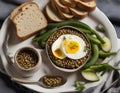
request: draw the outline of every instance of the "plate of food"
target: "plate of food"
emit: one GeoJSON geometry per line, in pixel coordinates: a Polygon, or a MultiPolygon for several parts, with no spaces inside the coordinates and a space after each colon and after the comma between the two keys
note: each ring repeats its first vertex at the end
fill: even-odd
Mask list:
{"type": "Polygon", "coordinates": [[[11,79],[24,86],[35,91],[40,92],[63,92],[84,91],[92,87],[97,86],[106,81],[109,72],[108,71],[112,69],[113,70],[118,68],[112,68],[114,65],[116,60],[114,57],[117,52],[118,48],[119,40],[117,37],[116,32],[113,26],[107,17],[97,8],[94,0],[72,0],[75,2],[71,2],[70,0],[36,0],[32,2],[27,2],[22,4],[14,9],[9,16],[5,21],[2,26],[0,33],[1,40],[0,41],[0,49],[1,53],[0,53],[3,65],[7,75],[11,77],[11,79]]]}

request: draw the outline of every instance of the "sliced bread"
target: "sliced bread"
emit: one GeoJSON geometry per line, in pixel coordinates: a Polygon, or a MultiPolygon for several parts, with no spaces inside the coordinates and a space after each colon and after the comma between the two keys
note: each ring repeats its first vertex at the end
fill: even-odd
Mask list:
{"type": "Polygon", "coordinates": [[[69,13],[66,13],[60,10],[56,5],[56,3],[55,5],[53,0],[51,0],[51,4],[55,10],[59,12],[60,17],[63,19],[69,19],[73,18],[73,15],[69,13]]]}
{"type": "Polygon", "coordinates": [[[68,13],[68,14],[63,12],[60,10],[58,10],[60,15],[63,19],[70,19],[74,17],[73,15],[68,13]]]}
{"type": "Polygon", "coordinates": [[[21,8],[25,5],[30,3],[31,2],[26,2],[17,7],[13,9],[13,10],[10,14],[10,18],[12,21],[14,17],[20,12],[21,12],[21,8]]]}
{"type": "Polygon", "coordinates": [[[18,37],[23,40],[26,39],[32,35],[36,33],[47,26],[47,21],[44,15],[41,10],[40,10],[38,5],[36,3],[32,2],[31,3],[25,4],[23,5],[20,12],[18,12],[12,20],[13,20],[13,24],[14,23],[16,28],[17,34],[18,37]]]}
{"type": "Polygon", "coordinates": [[[63,4],[69,7],[76,7],[76,4],[72,1],[74,0],[60,0],[62,4],[63,4]]]}
{"type": "Polygon", "coordinates": [[[75,3],[76,1],[77,6],[81,9],[88,11],[92,11],[95,10],[96,6],[96,4],[95,0],[90,1],[86,2],[79,0],[74,0],[75,3]]]}
{"type": "Polygon", "coordinates": [[[80,10],[76,8],[70,8],[71,13],[76,17],[81,19],[86,17],[88,14],[88,12],[80,10]]]}
{"type": "Polygon", "coordinates": [[[94,1],[92,0],[82,0],[80,1],[87,2],[94,1]]]}
{"type": "Polygon", "coordinates": [[[57,8],[65,13],[70,13],[70,12],[69,8],[65,5],[64,5],[59,1],[61,0],[53,0],[53,1],[57,8]]]}
{"type": "Polygon", "coordinates": [[[51,2],[47,4],[45,8],[46,12],[47,15],[50,20],[55,22],[59,22],[63,21],[59,15],[57,10],[52,6],[51,2]]]}

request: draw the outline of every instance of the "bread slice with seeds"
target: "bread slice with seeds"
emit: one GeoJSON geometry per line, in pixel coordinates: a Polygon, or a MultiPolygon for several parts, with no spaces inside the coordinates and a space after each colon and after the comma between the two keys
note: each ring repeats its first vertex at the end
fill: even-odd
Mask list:
{"type": "Polygon", "coordinates": [[[17,36],[21,39],[23,40],[26,39],[32,35],[36,33],[47,26],[47,21],[44,15],[41,10],[40,10],[38,5],[36,3],[32,2],[31,2],[27,4],[25,4],[23,5],[20,12],[18,12],[12,20],[15,25],[17,33],[17,36]]]}

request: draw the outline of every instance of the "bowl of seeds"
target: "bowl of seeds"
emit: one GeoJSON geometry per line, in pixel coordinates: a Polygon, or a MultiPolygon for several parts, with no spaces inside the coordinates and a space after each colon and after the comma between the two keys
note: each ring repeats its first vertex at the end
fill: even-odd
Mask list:
{"type": "Polygon", "coordinates": [[[84,66],[85,64],[89,59],[91,55],[91,44],[86,35],[76,28],[71,26],[65,26],[58,29],[58,30],[53,33],[52,34],[49,38],[46,43],[46,52],[49,59],[53,66],[58,69],[66,72],[73,72],[78,70],[84,66]]]}
{"type": "Polygon", "coordinates": [[[27,77],[31,76],[40,69],[41,64],[42,60],[40,53],[40,51],[34,48],[30,47],[23,47],[19,49],[18,49],[15,54],[14,58],[14,62],[15,68],[23,75],[21,76],[27,77]]]}

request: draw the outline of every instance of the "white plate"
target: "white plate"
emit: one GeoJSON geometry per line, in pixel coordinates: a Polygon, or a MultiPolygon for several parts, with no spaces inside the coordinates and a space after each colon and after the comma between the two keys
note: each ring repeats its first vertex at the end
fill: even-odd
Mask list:
{"type": "MultiPolygon", "coordinates": [[[[9,65],[9,60],[7,59],[7,55],[9,54],[14,55],[15,51],[20,47],[25,46],[29,46],[27,45],[34,47],[38,48],[38,47],[31,43],[32,37],[22,42],[19,42],[15,34],[15,32],[10,20],[9,21],[9,17],[8,17],[3,24],[0,33],[0,38],[1,36],[0,43],[0,51],[1,57],[3,62],[2,63],[4,67],[7,74],[12,77],[20,77],[20,75],[18,73],[10,63],[9,65]],[[7,48],[5,50],[5,47],[8,42],[7,48]],[[5,43],[7,39],[8,39],[7,43],[5,43]]],[[[51,93],[56,92],[70,92],[75,91],[75,87],[74,89],[73,85],[76,80],[83,80],[80,77],[79,71],[77,72],[72,73],[68,73],[62,72],[56,69],[52,66],[47,58],[44,50],[40,50],[43,58],[43,62],[41,67],[39,71],[32,77],[26,79],[34,80],[32,81],[37,80],[44,75],[48,74],[52,74],[59,75],[63,76],[67,78],[67,83],[64,85],[63,86],[52,89],[47,89],[37,85],[31,84],[20,84],[22,85],[33,90],[40,92],[47,92],[51,93]]],[[[88,17],[82,20],[81,21],[87,24],[93,28],[94,30],[97,24],[98,25],[100,23],[104,25],[106,29],[106,34],[110,39],[112,43],[112,51],[117,51],[118,47],[118,41],[117,37],[116,32],[113,26],[105,15],[97,8],[96,9],[96,10],[90,13],[88,17]]],[[[92,87],[96,86],[105,81],[107,78],[108,73],[105,74],[105,75],[100,78],[100,81],[91,83],[87,83],[86,85],[86,89],[88,89],[92,87]]],[[[36,0],[35,3],[36,1],[42,10],[46,4],[49,0],[36,0]]],[[[114,59],[110,61],[110,64],[114,65],[114,62],[112,62],[116,60],[114,59]]],[[[108,59],[104,60],[106,61],[110,60],[108,59]]]]}

